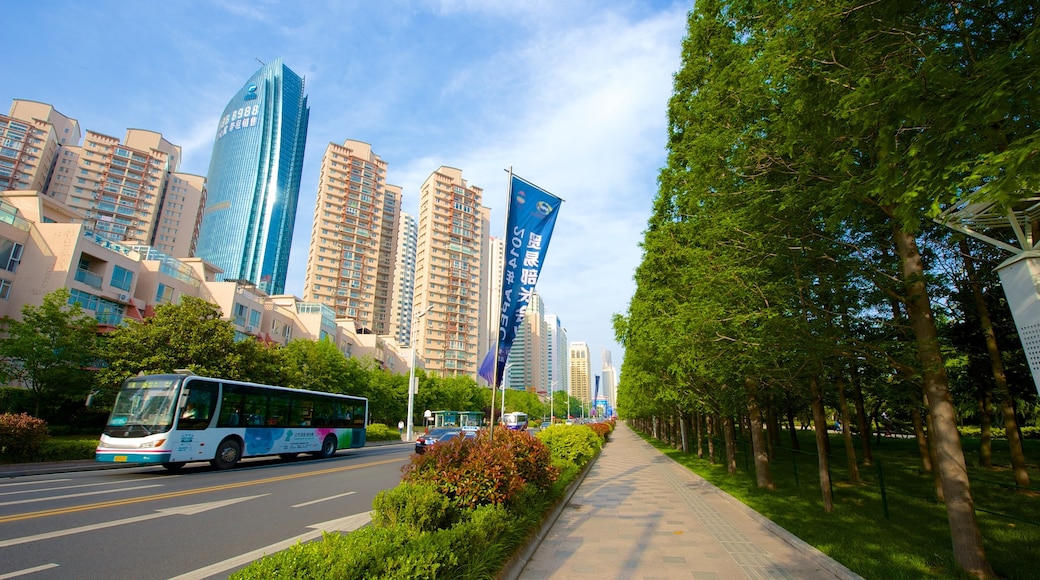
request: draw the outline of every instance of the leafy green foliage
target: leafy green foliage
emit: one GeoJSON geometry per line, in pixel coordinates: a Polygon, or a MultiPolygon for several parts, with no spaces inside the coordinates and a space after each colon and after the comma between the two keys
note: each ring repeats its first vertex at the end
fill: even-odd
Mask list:
{"type": "Polygon", "coordinates": [[[43,420],[24,413],[18,414],[6,414],[0,414],[0,460],[7,462],[31,461],[38,458],[48,435],[47,424],[43,420]]]}
{"type": "Polygon", "coordinates": [[[91,389],[91,375],[87,369],[95,363],[97,323],[95,319],[85,314],[78,303],[69,304],[70,294],[64,287],[45,295],[41,306],[23,305],[20,321],[7,317],[1,319],[0,357],[3,375],[9,380],[21,382],[32,394],[34,401],[34,415],[40,416],[69,398],[84,402],[91,389]]]}
{"type": "Polygon", "coordinates": [[[402,436],[396,427],[392,428],[384,424],[378,423],[371,423],[366,426],[366,441],[388,441],[401,440],[402,436]]]}
{"type": "Polygon", "coordinates": [[[388,527],[403,526],[419,532],[427,532],[448,527],[455,522],[458,514],[449,498],[439,492],[434,484],[415,484],[403,483],[394,488],[379,492],[373,502],[373,525],[380,527],[388,527]]]}
{"type": "MultiPolygon", "coordinates": [[[[528,474],[532,481],[540,481],[547,485],[525,484],[516,494],[514,501],[459,509],[459,502],[442,492],[441,484],[404,482],[395,489],[381,492],[373,502],[374,512],[372,525],[347,534],[325,534],[321,541],[308,544],[299,544],[281,552],[267,556],[230,576],[236,580],[313,578],[345,580],[377,578],[402,579],[424,579],[493,578],[501,570],[505,562],[541,522],[546,512],[563,494],[578,472],[577,466],[569,462],[561,466],[563,477],[557,480],[559,472],[552,466],[545,465],[551,477],[528,474]]],[[[521,472],[544,464],[549,457],[542,443],[523,433],[496,434],[495,447],[500,455],[517,454],[521,472]]],[[[442,444],[417,457],[424,458],[440,453],[457,461],[443,462],[453,468],[462,457],[471,458],[476,464],[487,459],[487,452],[492,448],[486,434],[477,441],[456,441],[457,445],[442,444]],[[459,452],[466,448],[468,456],[459,452]]],[[[495,461],[504,461],[497,453],[495,461]]],[[[414,471],[414,463],[405,470],[414,471]]]]}
{"type": "Polygon", "coordinates": [[[537,438],[546,444],[550,451],[552,458],[572,462],[582,467],[599,452],[603,444],[601,438],[588,425],[554,425],[538,432],[537,438]]]}

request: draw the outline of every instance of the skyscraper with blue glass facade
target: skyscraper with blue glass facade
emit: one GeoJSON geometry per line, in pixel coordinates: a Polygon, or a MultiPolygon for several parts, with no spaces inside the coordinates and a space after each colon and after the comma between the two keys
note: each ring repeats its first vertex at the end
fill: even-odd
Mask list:
{"type": "Polygon", "coordinates": [[[258,70],[226,106],[219,122],[207,178],[208,196],[200,231],[196,255],[224,270],[221,279],[249,281],[269,294],[280,294],[284,292],[300,184],[309,117],[303,79],[277,59],[258,70]]]}

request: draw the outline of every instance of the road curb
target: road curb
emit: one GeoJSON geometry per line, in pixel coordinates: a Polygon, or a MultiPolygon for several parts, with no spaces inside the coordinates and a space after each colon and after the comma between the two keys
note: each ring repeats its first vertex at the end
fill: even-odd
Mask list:
{"type": "Polygon", "coordinates": [[[568,486],[564,494],[545,518],[537,531],[533,533],[525,545],[516,552],[505,565],[497,577],[498,580],[517,580],[527,564],[572,498],[600,455],[601,450],[590,460],[574,480],[568,486]]]}

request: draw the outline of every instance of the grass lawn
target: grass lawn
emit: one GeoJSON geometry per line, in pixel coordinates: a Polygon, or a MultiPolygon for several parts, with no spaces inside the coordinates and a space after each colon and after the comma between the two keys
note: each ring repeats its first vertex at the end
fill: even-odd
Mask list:
{"type": "MultiPolygon", "coordinates": [[[[779,448],[770,468],[778,489],[773,491],[757,489],[748,445],[741,445],[737,457],[738,474],[730,477],[721,463],[712,465],[707,459],[707,445],[703,461],[651,438],[647,440],[669,456],[868,580],[936,578],[968,579],[953,559],[948,521],[943,504],[935,501],[933,474],[923,472],[915,439],[889,438],[872,439],[875,464],[867,467],[859,461],[860,483],[850,483],[842,438],[831,433],[830,466],[835,509],[829,514],[823,509],[814,439],[811,431],[798,431],[801,452],[779,448]],[[879,481],[884,483],[884,499],[879,481]]],[[[978,439],[963,439],[977,514],[989,563],[1000,577],[1010,580],[1040,578],[1040,440],[1026,440],[1032,489],[1015,491],[1005,440],[993,440],[993,469],[982,469],[977,466],[978,439]]],[[[723,442],[716,442],[716,452],[722,462],[723,442]]],[[[791,444],[787,431],[780,437],[786,446],[791,444]]]]}

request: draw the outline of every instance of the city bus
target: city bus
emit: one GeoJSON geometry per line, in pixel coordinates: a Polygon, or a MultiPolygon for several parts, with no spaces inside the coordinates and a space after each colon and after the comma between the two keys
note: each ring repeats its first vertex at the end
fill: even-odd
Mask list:
{"type": "Polygon", "coordinates": [[[503,415],[506,427],[512,430],[526,430],[528,427],[528,417],[525,413],[519,412],[510,412],[503,415]]]}
{"type": "Polygon", "coordinates": [[[198,376],[190,373],[139,376],[128,379],[122,385],[96,450],[96,461],[159,464],[171,470],[178,469],[188,462],[208,461],[218,469],[231,469],[241,458],[271,455],[292,458],[302,452],[328,458],[339,449],[364,447],[369,402],[364,398],[198,376]]]}

